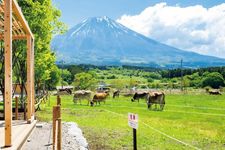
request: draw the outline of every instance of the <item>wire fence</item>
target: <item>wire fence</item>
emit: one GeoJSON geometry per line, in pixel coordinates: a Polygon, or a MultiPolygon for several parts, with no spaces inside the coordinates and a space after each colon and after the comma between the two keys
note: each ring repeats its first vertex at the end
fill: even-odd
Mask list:
{"type": "MultiPolygon", "coordinates": [[[[140,123],[154,131],[166,137],[179,143],[190,148],[197,150],[201,150],[201,149],[197,147],[183,141],[178,139],[163,132],[155,128],[150,125],[145,123],[146,122],[139,121],[139,123],[140,123]]],[[[124,118],[128,116],[126,115],[125,115],[112,111],[104,109],[104,111],[108,112],[121,117],[125,117],[124,118]]]]}

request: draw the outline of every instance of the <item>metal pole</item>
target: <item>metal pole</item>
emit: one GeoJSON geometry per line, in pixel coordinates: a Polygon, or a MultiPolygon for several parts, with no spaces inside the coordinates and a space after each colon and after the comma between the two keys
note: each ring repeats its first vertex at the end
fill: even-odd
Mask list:
{"type": "Polygon", "coordinates": [[[137,150],[137,140],[136,133],[136,129],[133,128],[133,150],[137,150]]]}

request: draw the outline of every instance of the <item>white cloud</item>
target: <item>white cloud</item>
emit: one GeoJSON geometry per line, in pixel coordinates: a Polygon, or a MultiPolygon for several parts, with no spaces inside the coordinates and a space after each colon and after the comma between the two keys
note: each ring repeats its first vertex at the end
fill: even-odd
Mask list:
{"type": "Polygon", "coordinates": [[[173,6],[169,6],[165,3],[160,3],[153,6],[149,7],[144,10],[139,14],[134,16],[126,15],[121,16],[117,21],[122,24],[133,30],[146,36],[181,49],[193,51],[204,54],[225,58],[225,3],[215,6],[211,8],[205,8],[200,5],[191,6],[187,7],[173,6]]]}

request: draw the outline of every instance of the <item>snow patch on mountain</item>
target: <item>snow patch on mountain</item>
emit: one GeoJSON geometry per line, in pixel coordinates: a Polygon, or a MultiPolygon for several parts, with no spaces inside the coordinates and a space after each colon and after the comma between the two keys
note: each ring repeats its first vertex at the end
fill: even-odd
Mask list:
{"type": "Polygon", "coordinates": [[[161,43],[146,37],[128,28],[105,16],[103,17],[94,17],[87,19],[73,27],[68,32],[63,35],[59,35],[54,38],[52,42],[52,49],[57,53],[57,57],[58,61],[63,60],[68,63],[84,64],[107,65],[145,65],[149,66],[156,65],[164,67],[169,66],[176,67],[180,65],[180,60],[183,59],[185,65],[188,67],[212,66],[225,65],[225,60],[219,58],[197,54],[197,53],[181,50],[161,43]]]}

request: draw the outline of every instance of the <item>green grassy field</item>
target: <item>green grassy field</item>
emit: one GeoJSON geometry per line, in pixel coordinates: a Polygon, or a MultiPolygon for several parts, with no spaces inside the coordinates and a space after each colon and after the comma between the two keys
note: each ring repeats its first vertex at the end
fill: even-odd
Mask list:
{"type": "Polygon", "coordinates": [[[2,107],[3,106],[3,102],[0,102],[0,107],[2,107]]]}
{"type": "MultiPolygon", "coordinates": [[[[158,111],[148,110],[144,100],[139,103],[135,102],[135,103],[130,102],[130,98],[122,97],[116,99],[108,98],[105,104],[93,107],[87,106],[87,102],[83,100],[83,105],[75,105],[72,101],[72,96],[62,96],[62,120],[69,122],[73,121],[77,123],[83,131],[90,145],[90,149],[94,150],[98,150],[102,149],[107,150],[111,150],[132,149],[132,129],[128,126],[127,117],[128,112],[137,113],[139,116],[139,127],[137,131],[138,145],[138,150],[172,149],[170,150],[181,149],[203,149],[207,150],[212,149],[225,149],[225,96],[195,95],[184,95],[182,94],[178,95],[166,95],[166,103],[164,111],[158,111]]],[[[51,120],[52,107],[56,102],[56,97],[51,96],[50,107],[48,102],[41,105],[42,111],[37,112],[38,120],[47,121],[51,120]]]]}

